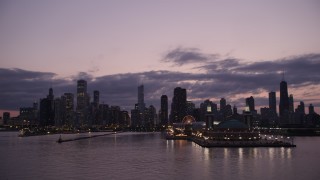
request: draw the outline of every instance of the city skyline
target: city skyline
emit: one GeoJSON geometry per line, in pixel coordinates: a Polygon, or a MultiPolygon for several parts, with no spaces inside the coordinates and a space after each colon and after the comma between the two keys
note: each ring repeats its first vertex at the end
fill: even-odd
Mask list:
{"type": "Polygon", "coordinates": [[[0,46],[0,88],[0,112],[9,111],[17,114],[19,107],[28,107],[34,102],[47,95],[47,91],[51,86],[57,96],[67,93],[76,94],[75,82],[84,78],[88,83],[88,92],[90,96],[94,90],[100,90],[100,102],[120,106],[129,111],[136,102],[136,87],[140,84],[145,84],[145,104],[154,105],[159,111],[161,95],[166,94],[171,105],[174,87],[181,87],[187,90],[187,99],[195,103],[197,107],[207,98],[216,103],[223,97],[231,104],[241,109],[245,106],[245,98],[254,96],[256,108],[268,106],[268,93],[272,91],[276,92],[277,104],[279,104],[279,83],[282,79],[281,71],[286,71],[285,78],[288,84],[288,93],[294,95],[295,107],[302,101],[308,106],[311,102],[318,113],[320,109],[320,76],[318,72],[320,68],[320,43],[318,39],[320,30],[318,2],[310,0],[308,1],[276,1],[264,2],[248,1],[244,2],[214,1],[195,2],[191,1],[159,2],[138,1],[134,3],[129,1],[118,2],[114,1],[98,1],[94,2],[77,1],[76,6],[74,1],[30,1],[26,2],[16,1],[2,1],[0,21],[3,25],[0,35],[2,42],[0,46]]]}

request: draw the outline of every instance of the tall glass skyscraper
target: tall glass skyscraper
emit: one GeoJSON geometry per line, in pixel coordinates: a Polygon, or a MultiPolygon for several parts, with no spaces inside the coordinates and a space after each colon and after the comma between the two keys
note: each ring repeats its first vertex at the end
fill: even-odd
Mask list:
{"type": "Polygon", "coordinates": [[[81,110],[85,109],[87,104],[86,105],[87,99],[87,82],[84,80],[78,80],[77,83],[77,111],[80,110],[81,110]]]}
{"type": "Polygon", "coordinates": [[[139,112],[144,112],[145,108],[144,97],[144,85],[140,85],[139,87],[138,85],[138,109],[141,111],[139,112]]]}
{"type": "Polygon", "coordinates": [[[89,102],[89,98],[87,92],[87,82],[84,80],[78,80],[77,83],[77,108],[76,106],[77,116],[78,122],[80,126],[87,125],[88,125],[87,118],[87,114],[89,102]]]}

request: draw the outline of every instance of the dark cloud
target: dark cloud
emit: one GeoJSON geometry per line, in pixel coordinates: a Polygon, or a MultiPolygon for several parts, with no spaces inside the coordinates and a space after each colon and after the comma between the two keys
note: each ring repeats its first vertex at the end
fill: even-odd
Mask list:
{"type": "MultiPolygon", "coordinates": [[[[283,59],[274,61],[270,61],[258,62],[246,65],[239,68],[237,68],[237,71],[243,72],[260,73],[273,73],[277,72],[284,71],[286,72],[286,76],[291,77],[296,77],[297,74],[303,74],[309,71],[308,76],[313,76],[318,77],[320,76],[317,70],[319,70],[320,66],[320,54],[306,54],[308,55],[295,56],[288,58],[283,59]]],[[[302,80],[305,81],[305,79],[302,80]]]]}
{"type": "Polygon", "coordinates": [[[183,65],[193,63],[200,63],[207,62],[214,59],[218,57],[218,55],[216,54],[207,54],[201,53],[199,49],[195,48],[183,48],[179,47],[179,48],[174,49],[167,52],[162,60],[164,62],[171,62],[177,65],[183,65]]]}
{"type": "Polygon", "coordinates": [[[0,105],[0,109],[9,109],[16,110],[20,107],[28,106],[33,102],[37,100],[44,95],[49,87],[53,84],[60,86],[67,83],[67,81],[59,79],[55,79],[56,74],[53,73],[29,71],[20,69],[8,69],[0,68],[0,98],[1,100],[0,105]]]}
{"type": "Polygon", "coordinates": [[[136,73],[128,73],[94,77],[87,73],[80,73],[70,79],[57,78],[55,73],[29,71],[18,69],[0,69],[0,109],[5,109],[18,110],[19,107],[27,106],[31,106],[32,102],[36,101],[44,97],[48,94],[48,89],[52,86],[54,90],[55,98],[66,92],[76,93],[76,83],[78,79],[85,79],[88,83],[88,92],[92,96],[93,90],[100,90],[101,103],[120,106],[124,109],[130,111],[137,102],[137,88],[142,82],[145,87],[145,100],[147,105],[154,105],[159,111],[160,99],[162,94],[168,95],[170,104],[173,94],[173,89],[178,86],[186,88],[188,92],[188,99],[192,99],[197,104],[206,99],[218,99],[225,97],[227,101],[238,106],[244,106],[244,97],[234,98],[237,94],[250,94],[257,100],[256,104],[262,106],[268,106],[268,101],[264,98],[254,97],[260,92],[279,91],[279,83],[282,77],[280,72],[285,68],[286,72],[286,80],[289,85],[290,94],[294,88],[306,87],[305,98],[309,102],[313,103],[316,106],[320,104],[319,98],[311,99],[315,97],[306,96],[313,91],[319,91],[320,67],[320,54],[313,54],[287,58],[279,60],[251,63],[249,64],[235,58],[231,58],[207,62],[205,66],[198,67],[205,71],[205,73],[188,73],[168,71],[152,71],[136,73]],[[234,99],[230,102],[230,98],[234,99]]]}

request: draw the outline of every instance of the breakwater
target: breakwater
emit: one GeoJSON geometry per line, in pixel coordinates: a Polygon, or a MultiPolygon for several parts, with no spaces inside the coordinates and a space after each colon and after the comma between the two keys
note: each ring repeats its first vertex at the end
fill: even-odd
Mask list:
{"type": "Polygon", "coordinates": [[[102,134],[97,135],[93,135],[82,137],[73,138],[67,139],[63,139],[61,135],[60,136],[58,140],[57,139],[57,143],[61,143],[73,141],[88,139],[93,138],[104,136],[115,134],[120,133],[122,133],[122,131],[118,131],[120,132],[113,132],[102,134]]]}

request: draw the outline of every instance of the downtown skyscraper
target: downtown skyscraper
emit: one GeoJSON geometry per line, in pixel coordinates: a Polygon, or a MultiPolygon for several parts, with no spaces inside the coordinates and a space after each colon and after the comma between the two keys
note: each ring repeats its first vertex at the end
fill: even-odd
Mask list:
{"type": "Polygon", "coordinates": [[[174,90],[174,95],[172,101],[170,119],[171,123],[178,123],[182,122],[182,120],[185,116],[186,115],[186,111],[187,105],[186,106],[187,100],[187,98],[186,89],[184,89],[180,87],[176,87],[174,90]]]}
{"type": "Polygon", "coordinates": [[[269,107],[272,111],[277,112],[276,101],[276,93],[272,91],[273,92],[269,92],[269,107]]]}
{"type": "Polygon", "coordinates": [[[96,107],[100,106],[99,105],[100,97],[100,92],[97,90],[96,89],[93,93],[93,97],[94,95],[93,100],[94,98],[93,102],[96,107]]]}
{"type": "Polygon", "coordinates": [[[138,85],[138,109],[141,111],[139,112],[144,112],[145,108],[144,97],[144,85],[140,85],[139,87],[138,85]]]}
{"type": "Polygon", "coordinates": [[[251,95],[251,97],[245,99],[246,101],[246,106],[249,107],[249,111],[252,112],[256,111],[255,110],[255,104],[254,99],[251,95]]]}
{"type": "Polygon", "coordinates": [[[78,125],[83,126],[84,126],[88,125],[87,118],[89,101],[89,97],[87,93],[87,82],[84,80],[78,80],[77,83],[77,105],[76,109],[78,125]]]}
{"type": "Polygon", "coordinates": [[[287,82],[283,80],[280,84],[280,96],[279,111],[280,123],[282,124],[286,124],[288,120],[289,106],[289,100],[288,93],[287,82]]]}
{"type": "Polygon", "coordinates": [[[168,125],[168,99],[167,95],[162,95],[161,98],[161,104],[160,117],[160,121],[161,125],[168,125]]]}
{"type": "Polygon", "coordinates": [[[64,93],[65,105],[65,123],[64,121],[65,125],[66,125],[70,127],[74,125],[74,95],[71,93],[64,93]]]}
{"type": "Polygon", "coordinates": [[[54,99],[53,90],[51,87],[49,90],[49,95],[48,93],[47,98],[40,99],[40,125],[43,126],[53,126],[55,125],[54,116],[55,116],[54,109],[54,99]]]}
{"type": "Polygon", "coordinates": [[[280,95],[279,112],[281,117],[284,113],[284,112],[289,110],[289,99],[288,95],[287,82],[285,81],[281,81],[280,86],[280,95]]]}

